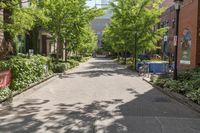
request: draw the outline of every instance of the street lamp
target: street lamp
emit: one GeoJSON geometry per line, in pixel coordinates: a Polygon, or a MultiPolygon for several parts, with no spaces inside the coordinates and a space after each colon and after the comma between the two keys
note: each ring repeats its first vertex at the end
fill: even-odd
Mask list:
{"type": "Polygon", "coordinates": [[[175,61],[174,72],[173,79],[176,80],[177,80],[177,69],[178,55],[178,40],[179,26],[179,17],[181,5],[183,1],[184,0],[174,0],[175,4],[176,16],[176,31],[175,42],[176,40],[175,45],[175,61]]]}

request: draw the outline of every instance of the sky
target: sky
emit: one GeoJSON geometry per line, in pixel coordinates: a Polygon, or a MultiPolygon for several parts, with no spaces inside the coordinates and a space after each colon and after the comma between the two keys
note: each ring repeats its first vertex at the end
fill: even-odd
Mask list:
{"type": "Polygon", "coordinates": [[[95,5],[95,0],[87,0],[87,5],[91,7],[94,7],[95,5]]]}
{"type": "MultiPolygon", "coordinates": [[[[109,0],[87,0],[87,5],[90,7],[94,7],[96,2],[96,4],[99,4],[97,5],[97,9],[99,6],[98,5],[101,4],[107,4],[109,0]]],[[[111,17],[113,15],[109,12],[111,11],[107,11],[107,13],[105,10],[105,15],[97,18],[106,18],[106,19],[111,17]]]]}
{"type": "Polygon", "coordinates": [[[94,7],[96,2],[96,4],[101,4],[102,3],[103,4],[108,3],[106,2],[110,0],[87,0],[87,5],[91,7],[94,7]]]}

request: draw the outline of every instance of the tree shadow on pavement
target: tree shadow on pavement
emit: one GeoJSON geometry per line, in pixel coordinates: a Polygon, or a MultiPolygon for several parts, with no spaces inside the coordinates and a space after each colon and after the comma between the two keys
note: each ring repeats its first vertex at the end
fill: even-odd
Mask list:
{"type": "Polygon", "coordinates": [[[6,107],[0,111],[0,132],[5,133],[31,133],[42,132],[59,133],[62,131],[66,133],[97,133],[95,123],[98,120],[104,120],[112,118],[113,116],[112,112],[108,111],[107,108],[111,105],[122,103],[122,99],[114,99],[111,101],[100,101],[102,102],[95,101],[90,104],[84,104],[80,103],[70,104],[60,103],[54,105],[53,109],[44,109],[43,105],[48,104],[48,100],[41,101],[43,100],[33,99],[35,100],[28,100],[24,102],[24,103],[14,107],[11,105],[6,107]],[[42,111],[46,112],[43,115],[42,111]]]}
{"type": "Polygon", "coordinates": [[[92,62],[89,62],[89,66],[82,71],[75,72],[63,74],[60,76],[58,77],[63,78],[67,78],[82,77],[87,77],[91,78],[103,76],[113,76],[118,75],[134,77],[138,76],[139,75],[135,72],[127,68],[126,66],[117,64],[117,63],[112,60],[107,59],[105,60],[96,61],[92,62]]]}
{"type": "Polygon", "coordinates": [[[25,101],[24,103],[17,106],[18,107],[14,107],[11,105],[7,105],[2,107],[4,108],[0,109],[0,132],[3,133],[11,132],[12,133],[31,133],[36,131],[40,128],[39,127],[44,123],[38,119],[35,118],[35,116],[39,113],[41,108],[43,108],[40,106],[49,102],[49,100],[30,99],[30,100],[25,101]]]}
{"type": "Polygon", "coordinates": [[[156,89],[153,89],[143,94],[139,94],[136,90],[129,88],[126,90],[131,94],[135,95],[137,98],[134,99],[119,106],[118,105],[119,110],[115,111],[120,114],[124,117],[115,121],[105,128],[104,132],[107,133],[200,133],[200,114],[190,109],[184,105],[167,96],[160,92],[156,89]]]}
{"type": "MultiPolygon", "coordinates": [[[[68,103],[68,101],[57,102],[48,100],[40,100],[43,98],[35,99],[28,99],[21,103],[15,105],[6,106],[0,109],[0,133],[200,133],[200,114],[179,103],[153,88],[148,90],[144,88],[119,88],[125,91],[122,99],[117,96],[114,98],[90,101],[90,103],[85,103],[81,101],[77,103],[68,103]]],[[[61,76],[60,78],[77,77],[91,77],[89,78],[104,76],[113,76],[118,75],[136,77],[136,74],[124,67],[116,64],[115,62],[111,61],[99,59],[91,64],[86,71],[82,71],[70,73],[61,76]]]]}
{"type": "Polygon", "coordinates": [[[121,133],[200,133],[200,115],[181,104],[177,103],[177,102],[154,89],[151,90],[143,94],[141,94],[133,89],[127,87],[126,92],[133,96],[133,99],[129,101],[124,101],[124,99],[116,99],[100,101],[94,101],[89,104],[79,103],[70,104],[60,103],[56,103],[51,106],[53,107],[45,108],[45,105],[51,101],[45,100],[37,100],[39,99],[29,100],[25,101],[24,103],[14,107],[11,106],[1,111],[0,120],[0,132],[5,133],[34,133],[38,132],[53,133],[121,133]]]}
{"type": "Polygon", "coordinates": [[[134,74],[132,71],[130,72],[126,69],[116,69],[118,70],[111,71],[105,70],[107,71],[102,70],[98,70],[86,71],[76,72],[63,74],[59,76],[61,79],[64,78],[69,78],[82,77],[86,77],[93,78],[103,76],[111,76],[120,75],[127,76],[136,77],[136,75],[138,78],[138,74],[137,76],[135,72],[134,74]]]}

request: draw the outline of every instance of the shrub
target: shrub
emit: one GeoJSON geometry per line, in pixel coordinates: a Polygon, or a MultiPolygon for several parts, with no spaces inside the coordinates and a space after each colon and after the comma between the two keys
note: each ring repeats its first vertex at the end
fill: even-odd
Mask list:
{"type": "Polygon", "coordinates": [[[160,77],[153,83],[159,86],[164,88],[168,88],[171,91],[179,93],[186,96],[187,97],[193,101],[199,104],[200,104],[200,69],[198,68],[196,68],[196,69],[184,71],[180,72],[179,75],[178,80],[173,80],[169,78],[164,78],[160,77]]]}
{"type": "Polygon", "coordinates": [[[79,61],[81,62],[85,62],[89,60],[91,58],[89,57],[84,57],[79,61]]]}
{"type": "Polygon", "coordinates": [[[160,86],[160,87],[164,87],[165,84],[168,79],[162,78],[158,77],[160,78],[157,78],[154,82],[154,84],[160,86]]]}
{"type": "Polygon", "coordinates": [[[79,61],[77,61],[73,59],[69,59],[67,62],[70,64],[70,68],[73,68],[79,65],[79,61]]]}
{"type": "Polygon", "coordinates": [[[82,58],[83,57],[75,56],[70,58],[73,60],[75,60],[80,62],[82,59],[82,58]]]}
{"type": "Polygon", "coordinates": [[[69,62],[67,62],[66,61],[65,66],[67,70],[72,68],[69,62]]]}
{"type": "Polygon", "coordinates": [[[199,104],[200,104],[200,88],[197,90],[193,90],[187,93],[186,96],[192,100],[193,101],[199,104]]]}
{"type": "Polygon", "coordinates": [[[0,89],[0,100],[5,98],[9,96],[11,96],[12,92],[7,86],[6,88],[4,88],[0,89]]]}
{"type": "Polygon", "coordinates": [[[64,63],[56,63],[58,64],[54,64],[53,68],[53,72],[56,73],[62,73],[66,70],[67,70],[66,64],[64,63]]]}
{"type": "Polygon", "coordinates": [[[182,91],[182,83],[181,82],[170,79],[166,81],[164,85],[165,88],[169,88],[170,91],[179,92],[177,93],[182,93],[183,89],[182,91]]]}
{"type": "Polygon", "coordinates": [[[184,72],[180,72],[178,75],[178,78],[180,81],[191,80],[193,75],[190,71],[182,71],[184,72]]]}
{"type": "Polygon", "coordinates": [[[12,70],[12,81],[10,86],[8,87],[12,90],[19,90],[28,86],[28,85],[37,81],[51,73],[51,62],[49,58],[38,55],[28,58],[19,56],[13,57],[9,60],[0,62],[0,71],[10,69],[12,70]]]}
{"type": "Polygon", "coordinates": [[[199,89],[200,85],[200,79],[196,79],[198,80],[193,81],[193,89],[195,90],[199,89]]]}

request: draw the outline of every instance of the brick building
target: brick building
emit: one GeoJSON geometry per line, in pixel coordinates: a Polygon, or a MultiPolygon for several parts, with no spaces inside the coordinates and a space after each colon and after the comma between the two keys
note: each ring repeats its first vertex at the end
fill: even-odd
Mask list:
{"type": "Polygon", "coordinates": [[[179,33],[178,53],[178,68],[181,69],[193,68],[199,66],[200,66],[200,1],[198,0],[184,0],[184,2],[181,8],[180,14],[179,33]]]}
{"type": "Polygon", "coordinates": [[[162,20],[160,20],[159,29],[160,27],[164,28],[162,27],[167,27],[169,28],[167,34],[166,32],[164,39],[160,43],[160,44],[162,47],[162,53],[167,55],[172,58],[173,57],[174,49],[173,43],[175,32],[175,11],[174,4],[173,0],[166,0],[161,4],[161,8],[162,7],[166,8],[166,11],[161,15],[160,19],[162,20]]]}
{"type": "MultiPolygon", "coordinates": [[[[179,22],[179,32],[178,53],[178,68],[181,69],[196,68],[194,67],[200,66],[200,1],[198,0],[184,0],[183,5],[181,6],[179,22]]],[[[161,22],[159,26],[162,27],[169,27],[169,31],[166,33],[167,39],[163,39],[161,43],[164,52],[166,52],[170,53],[169,55],[173,57],[174,49],[174,41],[176,18],[176,12],[174,8],[174,4],[173,0],[164,0],[161,6],[166,8],[166,10],[161,16],[161,22]]]]}
{"type": "MultiPolygon", "coordinates": [[[[28,32],[30,33],[26,34],[24,38],[21,37],[25,35],[19,35],[18,37],[18,41],[15,42],[18,43],[18,48],[20,53],[27,53],[31,50],[33,50],[35,54],[37,54],[48,55],[55,52],[55,45],[52,45],[50,40],[51,36],[50,34],[45,31],[41,29],[35,29],[33,30],[28,32]],[[35,30],[37,31],[34,31],[35,30]]],[[[21,0],[21,4],[20,5],[22,8],[30,6],[30,2],[29,2],[26,0],[21,0]]],[[[2,45],[3,46],[2,42],[4,39],[4,34],[2,30],[0,30],[0,49],[2,45]]],[[[3,22],[3,20],[4,14],[3,16],[4,9],[0,10],[0,20],[1,18],[3,22]]],[[[3,48],[2,51],[4,50],[5,51],[3,48]]]]}

